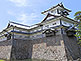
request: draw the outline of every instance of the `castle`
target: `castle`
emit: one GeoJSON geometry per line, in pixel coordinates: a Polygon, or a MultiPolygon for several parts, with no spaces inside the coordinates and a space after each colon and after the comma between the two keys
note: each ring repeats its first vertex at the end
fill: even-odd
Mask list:
{"type": "Polygon", "coordinates": [[[41,21],[43,22],[30,26],[29,26],[22,24],[10,21],[8,24],[8,26],[1,32],[0,33],[0,58],[3,59],[25,59],[29,58],[36,59],[42,59],[51,60],[64,61],[75,60],[81,57],[81,50],[79,46],[78,44],[77,46],[77,40],[75,36],[73,36],[77,33],[75,32],[76,28],[74,28],[74,24],[77,24],[78,22],[68,17],[69,13],[70,12],[72,11],[64,7],[65,6],[62,3],[58,4],[47,10],[41,13],[45,15],[45,18],[41,21]]]}

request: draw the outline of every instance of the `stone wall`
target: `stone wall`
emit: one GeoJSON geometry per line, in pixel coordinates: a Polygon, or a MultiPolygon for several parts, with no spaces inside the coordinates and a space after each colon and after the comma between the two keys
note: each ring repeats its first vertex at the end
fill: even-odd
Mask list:
{"type": "Polygon", "coordinates": [[[62,41],[62,36],[61,35],[57,35],[57,36],[50,37],[38,39],[32,41],[33,47],[32,54],[32,58],[43,59],[50,60],[54,60],[61,61],[59,60],[63,61],[67,61],[65,49],[63,39],[62,41]]]}
{"type": "Polygon", "coordinates": [[[0,44],[0,58],[3,59],[10,59],[11,52],[12,44],[11,40],[4,40],[6,41],[1,41],[0,44]]]}
{"type": "Polygon", "coordinates": [[[80,56],[81,58],[80,54],[80,50],[79,52],[78,46],[76,41],[76,37],[69,37],[65,35],[55,35],[57,36],[47,37],[41,38],[30,40],[16,39],[15,38],[12,50],[11,58],[14,59],[26,59],[31,58],[36,59],[40,59],[53,60],[62,61],[75,60],[79,58],[80,56]]]}
{"type": "Polygon", "coordinates": [[[30,40],[18,39],[14,39],[13,46],[12,43],[10,40],[6,41],[4,41],[0,42],[0,58],[7,59],[11,59],[9,58],[14,59],[29,59],[27,58],[40,59],[52,60],[61,61],[67,61],[72,59],[75,60],[79,58],[81,54],[77,44],[76,38],[74,37],[69,37],[65,35],[60,34],[60,35],[53,36],[51,37],[47,37],[41,38],[30,40]]]}
{"type": "Polygon", "coordinates": [[[61,35],[57,35],[57,36],[50,37],[46,37],[37,39],[30,40],[16,39],[15,38],[14,44],[12,50],[11,58],[14,59],[25,59],[29,58],[38,59],[54,60],[62,60],[67,61],[65,49],[63,39],[62,41],[62,36],[61,35]]]}
{"type": "Polygon", "coordinates": [[[67,58],[70,59],[77,60],[75,59],[81,58],[81,51],[79,49],[79,45],[77,44],[77,40],[75,36],[71,37],[66,36],[68,35],[63,35],[63,38],[66,51],[67,55],[67,58]]]}
{"type": "Polygon", "coordinates": [[[15,39],[14,42],[12,49],[11,59],[26,59],[31,58],[32,54],[32,45],[30,40],[17,39],[15,39]]]}

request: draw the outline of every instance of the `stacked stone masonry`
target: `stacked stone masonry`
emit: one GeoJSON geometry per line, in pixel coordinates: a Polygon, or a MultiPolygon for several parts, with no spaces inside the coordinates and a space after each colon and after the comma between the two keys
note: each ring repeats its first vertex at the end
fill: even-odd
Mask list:
{"type": "Polygon", "coordinates": [[[68,37],[65,35],[55,35],[57,36],[47,37],[37,39],[29,40],[18,39],[14,39],[14,41],[12,45],[12,40],[11,40],[0,42],[0,58],[7,59],[11,59],[9,58],[14,59],[26,59],[30,58],[35,59],[44,59],[49,60],[64,61],[75,60],[81,57],[80,54],[81,56],[80,49],[79,51],[78,46],[76,41],[76,37],[68,37]]]}
{"type": "Polygon", "coordinates": [[[4,40],[6,41],[1,41],[0,44],[0,59],[8,59],[6,60],[10,59],[11,51],[12,45],[12,41],[10,40],[4,40]]]}
{"type": "Polygon", "coordinates": [[[19,39],[21,40],[17,39],[13,42],[15,42],[14,47],[12,50],[12,57],[10,58],[17,59],[24,59],[28,58],[39,59],[54,60],[61,61],[59,60],[63,61],[67,61],[72,59],[75,60],[79,58],[80,56],[80,49],[79,51],[78,46],[76,41],[76,37],[68,37],[65,35],[56,35],[58,36],[46,37],[37,39],[29,40],[25,40],[21,39],[23,40],[19,39]]]}

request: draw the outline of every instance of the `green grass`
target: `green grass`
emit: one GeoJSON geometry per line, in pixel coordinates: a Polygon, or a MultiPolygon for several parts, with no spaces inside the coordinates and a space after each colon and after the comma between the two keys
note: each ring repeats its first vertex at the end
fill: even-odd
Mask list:
{"type": "Polygon", "coordinates": [[[0,61],[4,61],[6,60],[1,60],[0,58],[0,61]]]}

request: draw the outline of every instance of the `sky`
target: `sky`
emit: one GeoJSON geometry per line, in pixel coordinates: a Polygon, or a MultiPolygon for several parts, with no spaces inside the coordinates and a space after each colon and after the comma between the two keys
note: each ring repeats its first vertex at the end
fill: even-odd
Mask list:
{"type": "Polygon", "coordinates": [[[7,23],[8,25],[9,21],[13,21],[19,23],[27,25],[32,25],[38,23],[40,23],[43,19],[45,16],[46,15],[41,14],[41,12],[46,10],[52,7],[53,6],[57,5],[58,3],[63,2],[64,6],[69,9],[72,10],[72,11],[69,16],[70,18],[74,18],[74,13],[78,11],[81,11],[81,6],[80,8],[81,4],[81,0],[0,0],[0,31],[7,27],[7,23]]]}

